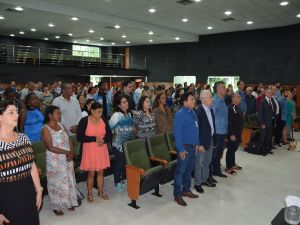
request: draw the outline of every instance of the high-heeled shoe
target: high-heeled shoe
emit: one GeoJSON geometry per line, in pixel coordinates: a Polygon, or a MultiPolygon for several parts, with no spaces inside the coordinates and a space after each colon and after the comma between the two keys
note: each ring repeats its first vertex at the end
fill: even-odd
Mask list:
{"type": "Polygon", "coordinates": [[[104,200],[109,200],[109,196],[102,192],[98,192],[98,196],[100,197],[104,200]]]}
{"type": "Polygon", "coordinates": [[[89,203],[93,203],[93,196],[91,195],[87,195],[87,200],[89,203]]]}

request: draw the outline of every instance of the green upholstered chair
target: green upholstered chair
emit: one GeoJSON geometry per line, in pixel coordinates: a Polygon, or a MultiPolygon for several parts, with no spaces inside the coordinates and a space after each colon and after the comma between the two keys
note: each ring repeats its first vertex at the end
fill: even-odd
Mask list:
{"type": "Polygon", "coordinates": [[[38,168],[39,172],[39,174],[41,178],[42,179],[46,177],[46,149],[42,141],[34,141],[36,142],[32,142],[32,147],[34,152],[35,158],[35,162],[38,168]]]}
{"type": "Polygon", "coordinates": [[[259,125],[257,115],[256,113],[252,114],[247,115],[248,122],[249,124],[249,128],[254,129],[259,129],[259,125]]]}
{"type": "Polygon", "coordinates": [[[174,132],[168,132],[165,134],[167,142],[169,149],[169,150],[173,155],[175,154],[176,156],[176,150],[175,141],[174,132]]]}
{"type": "Polygon", "coordinates": [[[147,138],[147,144],[148,150],[150,157],[155,157],[166,161],[167,163],[164,168],[164,173],[160,182],[160,184],[165,184],[173,180],[176,167],[177,160],[172,160],[171,153],[168,146],[167,141],[164,134],[158,134],[147,138]]]}
{"type": "Polygon", "coordinates": [[[164,171],[163,166],[159,165],[153,166],[151,162],[166,163],[162,160],[157,159],[154,157],[150,157],[148,156],[146,144],[144,139],[137,139],[124,143],[124,152],[126,163],[127,188],[128,195],[131,200],[130,206],[136,209],[140,207],[136,205],[136,201],[140,195],[144,194],[156,188],[156,194],[159,189],[159,185],[162,175],[164,171]]]}

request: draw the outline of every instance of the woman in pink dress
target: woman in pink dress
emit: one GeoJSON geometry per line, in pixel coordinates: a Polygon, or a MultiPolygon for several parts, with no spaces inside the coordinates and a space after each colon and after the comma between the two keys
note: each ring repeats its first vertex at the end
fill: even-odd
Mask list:
{"type": "Polygon", "coordinates": [[[77,140],[81,142],[82,150],[82,156],[80,168],[81,170],[88,171],[87,186],[88,193],[87,198],[88,202],[93,202],[93,198],[92,191],[94,180],[95,172],[97,172],[97,176],[98,196],[107,201],[109,198],[103,191],[103,173],[104,169],[110,167],[110,159],[107,144],[111,142],[111,138],[112,136],[110,128],[106,121],[102,118],[103,108],[101,104],[97,103],[93,103],[91,106],[90,115],[81,119],[78,125],[77,136],[77,140]]]}

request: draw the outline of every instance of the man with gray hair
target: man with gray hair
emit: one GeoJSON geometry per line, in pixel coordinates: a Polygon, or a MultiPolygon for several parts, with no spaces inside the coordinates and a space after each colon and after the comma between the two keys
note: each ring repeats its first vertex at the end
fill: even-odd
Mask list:
{"type": "Polygon", "coordinates": [[[209,179],[209,166],[211,162],[212,158],[213,146],[213,139],[215,132],[215,122],[214,113],[211,108],[212,102],[212,96],[210,90],[202,90],[200,94],[201,105],[200,103],[195,111],[198,118],[198,122],[200,145],[197,149],[195,161],[194,176],[195,180],[194,181],[194,186],[196,191],[200,193],[204,192],[202,185],[210,187],[215,187],[216,185],[209,179]]]}

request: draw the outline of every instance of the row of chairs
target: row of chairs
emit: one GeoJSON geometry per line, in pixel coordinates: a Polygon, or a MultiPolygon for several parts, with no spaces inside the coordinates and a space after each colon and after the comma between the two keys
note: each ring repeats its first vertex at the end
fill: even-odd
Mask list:
{"type": "MultiPolygon", "coordinates": [[[[136,201],[140,195],[144,194],[154,189],[155,190],[153,194],[157,196],[161,196],[159,193],[159,184],[165,184],[173,180],[176,163],[175,141],[173,132],[169,132],[169,133],[157,135],[146,139],[137,139],[124,143],[124,151],[126,162],[127,188],[128,195],[132,201],[129,205],[135,208],[140,208],[136,205],[136,201]]],[[[47,194],[46,157],[46,149],[42,141],[32,142],[33,149],[35,156],[35,161],[38,168],[42,184],[45,190],[45,194],[47,194]]],[[[76,165],[75,172],[76,181],[79,182],[86,180],[87,173],[79,170],[79,165],[76,165]]],[[[81,143],[77,141],[76,136],[71,136],[70,139],[71,139],[76,157],[80,157],[80,147],[81,143]]],[[[115,161],[115,155],[110,151],[110,159],[111,167],[105,171],[104,175],[107,176],[112,175],[115,161]]]]}
{"type": "Polygon", "coordinates": [[[175,143],[173,132],[161,134],[146,138],[146,140],[142,139],[137,139],[124,143],[124,152],[126,163],[127,189],[128,196],[131,200],[130,206],[136,209],[140,208],[136,204],[137,199],[142,195],[154,189],[153,195],[160,197],[159,186],[167,183],[173,180],[177,161],[177,155],[174,147],[175,143]]]}

